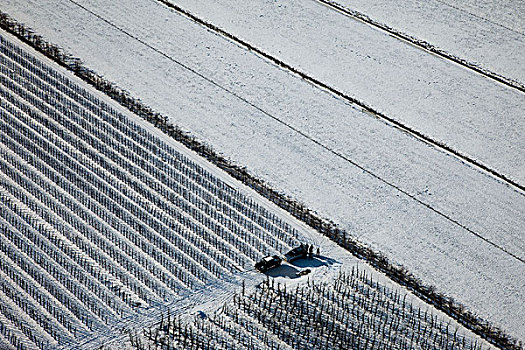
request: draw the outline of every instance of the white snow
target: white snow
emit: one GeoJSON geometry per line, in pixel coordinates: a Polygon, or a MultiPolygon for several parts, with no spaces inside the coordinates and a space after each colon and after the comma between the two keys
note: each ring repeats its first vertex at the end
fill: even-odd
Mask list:
{"type": "Polygon", "coordinates": [[[410,36],[418,40],[422,40],[449,54],[467,61],[506,78],[525,84],[525,54],[525,30],[512,30],[513,24],[520,28],[520,9],[522,19],[525,18],[525,7],[521,1],[515,1],[505,5],[503,1],[461,1],[433,0],[421,1],[411,0],[402,2],[389,0],[368,1],[362,0],[338,0],[333,1],[345,8],[365,14],[373,20],[389,27],[396,31],[410,36]],[[498,12],[503,12],[513,19],[508,21],[498,17],[495,23],[484,18],[496,17],[498,12]],[[488,8],[485,13],[477,13],[476,7],[481,10],[488,8]]]}
{"type": "Polygon", "coordinates": [[[520,0],[439,0],[443,3],[479,17],[510,29],[522,34],[525,34],[525,3],[520,0]]]}
{"type": "MultiPolygon", "coordinates": [[[[525,122],[523,115],[524,94],[422,50],[359,21],[342,14],[314,1],[289,1],[283,2],[251,1],[239,7],[236,0],[219,1],[172,0],[176,3],[199,17],[252,44],[256,47],[313,77],[363,102],[374,109],[431,138],[446,144],[457,152],[466,155],[520,183],[525,185],[525,159],[523,155],[525,122]]],[[[523,72],[520,61],[512,63],[513,69],[523,72]]]]}
{"type": "MultiPolygon", "coordinates": [[[[122,2],[81,1],[83,5],[141,41],[140,42],[70,2],[29,1],[7,1],[2,10],[41,33],[45,38],[81,58],[93,69],[165,115],[177,124],[281,191],[300,201],[408,269],[425,282],[452,296],[479,315],[523,340],[525,323],[521,317],[525,282],[524,263],[468,232],[465,227],[523,260],[525,253],[523,238],[525,203],[524,194],[477,169],[400,131],[353,106],[309,84],[154,2],[122,2]],[[182,67],[179,62],[196,71],[200,76],[182,67]]],[[[184,6],[297,67],[356,97],[375,108],[449,144],[523,183],[525,173],[522,149],[524,145],[523,94],[389,37],[381,32],[310,2],[271,5],[254,1],[235,6],[227,2],[186,2],[184,6]]]]}

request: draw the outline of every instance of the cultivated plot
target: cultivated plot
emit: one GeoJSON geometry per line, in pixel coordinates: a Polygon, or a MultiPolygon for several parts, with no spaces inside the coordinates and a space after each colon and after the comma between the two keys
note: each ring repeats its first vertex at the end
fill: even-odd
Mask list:
{"type": "Polygon", "coordinates": [[[118,321],[169,303],[244,271],[265,255],[284,252],[297,244],[298,231],[291,225],[205,169],[186,155],[171,147],[76,84],[1,37],[0,74],[1,115],[0,204],[2,315],[3,335],[16,345],[28,342],[39,347],[76,343],[96,333],[109,332],[118,321]]]}
{"type": "Polygon", "coordinates": [[[209,316],[201,312],[195,318],[169,317],[163,318],[159,324],[144,331],[142,336],[132,336],[132,343],[136,349],[144,350],[156,346],[165,346],[176,349],[259,349],[263,350],[286,349],[445,349],[482,349],[483,345],[458,333],[458,329],[418,305],[414,306],[404,295],[374,280],[366,271],[352,268],[349,272],[341,272],[331,280],[323,283],[309,281],[292,287],[270,280],[260,283],[254,292],[235,295],[231,301],[209,316]]]}

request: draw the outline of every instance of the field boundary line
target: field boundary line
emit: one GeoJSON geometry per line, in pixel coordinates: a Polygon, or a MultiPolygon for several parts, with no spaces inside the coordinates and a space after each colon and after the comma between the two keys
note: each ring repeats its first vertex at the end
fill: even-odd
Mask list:
{"type": "Polygon", "coordinates": [[[515,339],[496,326],[482,319],[448,296],[432,287],[425,284],[402,266],[395,265],[384,255],[363,244],[343,230],[338,228],[334,222],[321,217],[290,197],[273,189],[261,180],[250,174],[247,169],[233,163],[190,134],[169,123],[167,118],[144,104],[124,90],[115,85],[83,65],[81,60],[65,52],[57,46],[48,42],[41,36],[0,10],[0,27],[62,67],[70,71],[79,78],[111,98],[128,110],[152,124],[169,136],[195,152],[239,181],[307,225],[316,230],[347,250],[356,257],[364,260],[377,269],[382,272],[395,282],[406,287],[422,300],[431,304],[452,317],[467,328],[498,347],[509,349],[523,349],[522,345],[515,339]]]}
{"type": "Polygon", "coordinates": [[[436,55],[442,58],[453,62],[465,68],[473,71],[507,86],[508,87],[516,89],[521,92],[525,93],[525,85],[516,80],[504,76],[467,60],[463,59],[432,44],[427,41],[419,39],[412,35],[404,33],[384,23],[374,20],[369,16],[361,12],[340,4],[334,0],[314,0],[344,15],[355,19],[370,25],[387,33],[405,42],[413,45],[423,50],[436,55]]]}

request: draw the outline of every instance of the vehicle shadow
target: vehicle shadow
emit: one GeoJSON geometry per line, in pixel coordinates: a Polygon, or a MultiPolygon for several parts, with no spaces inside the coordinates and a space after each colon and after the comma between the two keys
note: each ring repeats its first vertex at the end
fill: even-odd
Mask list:
{"type": "Polygon", "coordinates": [[[338,263],[340,263],[336,260],[335,259],[320,255],[317,255],[316,258],[324,262],[325,265],[332,265],[338,263]]]}
{"type": "Polygon", "coordinates": [[[271,277],[283,277],[293,279],[300,277],[298,275],[299,270],[297,269],[293,266],[287,264],[285,265],[281,265],[277,267],[271,269],[265,272],[264,274],[271,277]]]}
{"type": "Polygon", "coordinates": [[[337,261],[331,258],[326,257],[322,256],[314,256],[312,257],[300,258],[290,263],[293,265],[302,268],[306,268],[310,267],[313,268],[323,266],[328,266],[337,263],[337,261]]]}

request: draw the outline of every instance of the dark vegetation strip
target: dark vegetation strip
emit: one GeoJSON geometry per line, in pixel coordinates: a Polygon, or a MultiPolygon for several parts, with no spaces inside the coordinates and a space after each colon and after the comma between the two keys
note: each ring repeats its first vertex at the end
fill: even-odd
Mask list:
{"type": "Polygon", "coordinates": [[[439,48],[424,40],[420,40],[415,37],[400,31],[383,23],[376,21],[365,14],[342,5],[333,0],[316,0],[319,2],[346,15],[357,19],[389,33],[394,36],[441,57],[451,61],[485,76],[509,87],[514,88],[522,92],[525,92],[525,85],[517,81],[501,75],[467,60],[461,58],[439,48]]]}
{"type": "Polygon", "coordinates": [[[365,260],[396,282],[409,288],[423,300],[431,304],[450,315],[466,327],[496,346],[507,349],[523,349],[522,344],[497,327],[488,323],[467,310],[453,299],[437,291],[431,286],[426,286],[418,279],[403,267],[393,265],[385,256],[362,244],[344,230],[339,229],[335,223],[320,217],[301,204],[284,194],[279,193],[260,180],[248,173],[247,169],[234,164],[218,154],[213,150],[176,126],[169,124],[168,118],[154,111],[126,92],[85,67],[79,59],[65,53],[55,45],[47,42],[40,36],[0,11],[0,28],[14,35],[63,67],[71,71],[77,76],[98,90],[104,93],[132,112],[148,121],[176,140],[205,158],[237,179],[297,218],[331,239],[357,257],[365,260]]]}
{"type": "MultiPolygon", "coordinates": [[[[473,158],[456,150],[445,143],[434,139],[410,127],[405,125],[399,121],[384,114],[376,110],[371,106],[360,100],[334,88],[326,83],[321,81],[267,53],[244,40],[230,33],[219,27],[196,16],[190,12],[172,3],[168,0],[157,0],[172,9],[180,13],[194,21],[246,48],[269,60],[275,64],[297,75],[306,81],[330,92],[339,97],[359,106],[376,117],[386,121],[395,127],[414,136],[427,143],[444,150],[465,162],[475,166],[481,169],[502,181],[524,192],[525,192],[525,186],[519,183],[508,176],[473,158]]],[[[525,86],[522,91],[525,92],[525,86]]]]}

